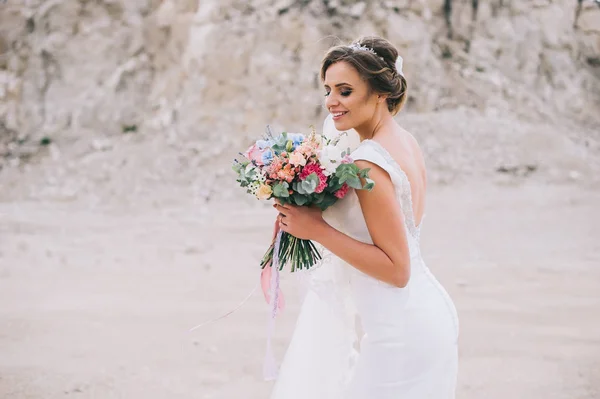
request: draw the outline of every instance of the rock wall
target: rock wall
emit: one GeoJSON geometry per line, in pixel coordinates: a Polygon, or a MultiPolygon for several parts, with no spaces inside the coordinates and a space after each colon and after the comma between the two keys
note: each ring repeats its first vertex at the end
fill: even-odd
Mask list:
{"type": "Polygon", "coordinates": [[[0,3],[0,153],[4,166],[17,164],[51,142],[65,149],[76,142],[123,134],[159,134],[171,141],[201,140],[206,157],[219,154],[230,144],[258,135],[267,123],[303,130],[310,124],[319,124],[325,114],[318,72],[321,55],[332,44],[349,41],[362,34],[381,34],[397,45],[405,59],[410,95],[407,112],[422,113],[467,106],[495,115],[511,114],[536,120],[572,119],[597,128],[600,124],[600,11],[595,1],[571,1],[533,0],[525,2],[516,0],[409,0],[387,1],[317,0],[96,0],[8,0],[0,3]]]}

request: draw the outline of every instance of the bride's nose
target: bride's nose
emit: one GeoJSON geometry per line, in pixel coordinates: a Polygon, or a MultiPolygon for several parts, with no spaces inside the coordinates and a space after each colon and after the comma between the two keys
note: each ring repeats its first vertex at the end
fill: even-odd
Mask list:
{"type": "Polygon", "coordinates": [[[328,110],[337,105],[339,105],[339,102],[336,96],[332,93],[331,93],[326,97],[325,101],[325,105],[328,110]]]}

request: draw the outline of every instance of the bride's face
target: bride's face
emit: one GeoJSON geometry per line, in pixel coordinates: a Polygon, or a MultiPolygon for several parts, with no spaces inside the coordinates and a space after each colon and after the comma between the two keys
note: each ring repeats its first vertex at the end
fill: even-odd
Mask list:
{"type": "Polygon", "coordinates": [[[334,123],[337,130],[344,131],[357,128],[369,122],[374,116],[379,99],[377,93],[371,90],[367,82],[363,80],[356,69],[346,62],[340,61],[330,66],[325,73],[324,85],[326,92],[326,99],[325,104],[327,109],[333,116],[334,123]]]}

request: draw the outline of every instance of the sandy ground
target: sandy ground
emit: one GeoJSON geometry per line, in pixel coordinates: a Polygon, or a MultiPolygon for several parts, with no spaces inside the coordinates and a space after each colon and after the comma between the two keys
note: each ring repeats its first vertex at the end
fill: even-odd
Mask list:
{"type": "MultiPolygon", "coordinates": [[[[190,333],[188,328],[231,309],[253,289],[258,273],[257,262],[269,237],[273,209],[224,201],[208,208],[184,201],[159,207],[90,207],[76,202],[0,201],[0,397],[4,399],[99,398],[155,399],[162,398],[267,398],[272,384],[260,380],[265,337],[266,305],[257,292],[241,310],[225,320],[190,333]]],[[[425,259],[455,300],[461,321],[460,369],[458,399],[503,398],[588,399],[600,397],[600,192],[572,185],[550,186],[535,183],[506,187],[474,184],[431,188],[422,239],[425,259]]],[[[288,308],[278,322],[275,341],[278,357],[282,358],[301,302],[293,278],[285,277],[288,308]]]]}

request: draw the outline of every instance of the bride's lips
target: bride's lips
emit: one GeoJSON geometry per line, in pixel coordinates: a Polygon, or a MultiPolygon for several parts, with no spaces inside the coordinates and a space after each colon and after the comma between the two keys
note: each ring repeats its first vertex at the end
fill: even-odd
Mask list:
{"type": "Polygon", "coordinates": [[[334,120],[338,120],[344,116],[349,112],[347,111],[343,111],[339,112],[331,112],[333,119],[334,120]]]}

